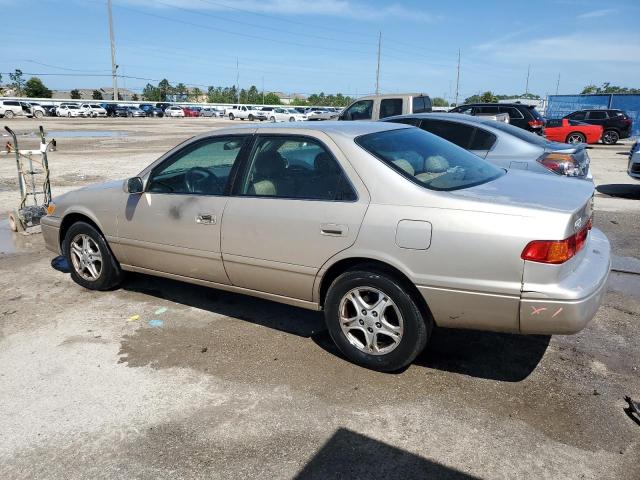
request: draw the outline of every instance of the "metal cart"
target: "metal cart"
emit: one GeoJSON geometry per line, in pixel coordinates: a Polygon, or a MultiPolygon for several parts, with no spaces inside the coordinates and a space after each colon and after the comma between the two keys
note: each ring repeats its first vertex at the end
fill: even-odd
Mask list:
{"type": "Polygon", "coordinates": [[[47,212],[47,207],[51,200],[51,192],[47,154],[50,149],[55,146],[55,139],[47,142],[42,125],[39,127],[40,143],[40,150],[20,150],[17,135],[6,125],[5,130],[12,136],[13,143],[6,142],[5,150],[0,153],[7,156],[14,155],[18,172],[18,179],[21,198],[19,206],[10,213],[9,220],[11,229],[16,232],[24,231],[28,227],[38,225],[41,219],[47,212]]]}

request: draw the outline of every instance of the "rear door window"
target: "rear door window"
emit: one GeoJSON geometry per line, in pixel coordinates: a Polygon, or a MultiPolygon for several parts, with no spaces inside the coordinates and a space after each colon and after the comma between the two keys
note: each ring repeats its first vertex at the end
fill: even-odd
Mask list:
{"type": "Polygon", "coordinates": [[[382,99],[380,105],[380,118],[384,118],[392,116],[401,115],[403,107],[403,98],[395,98],[393,99],[382,99]]]}
{"type": "Polygon", "coordinates": [[[413,97],[412,104],[412,113],[417,113],[432,112],[432,105],[430,97],[426,96],[419,96],[413,97]]]}
{"type": "Polygon", "coordinates": [[[476,127],[474,131],[473,137],[469,145],[469,150],[486,152],[490,150],[493,146],[497,139],[497,137],[492,133],[482,129],[476,127]]]}
{"type": "Polygon", "coordinates": [[[479,114],[490,115],[498,114],[499,110],[497,105],[493,106],[485,106],[477,107],[475,114],[479,114]]]}
{"type": "Polygon", "coordinates": [[[421,120],[420,128],[448,141],[449,141],[465,149],[469,148],[474,131],[474,127],[465,124],[439,120],[421,120]]]}
{"type": "Polygon", "coordinates": [[[574,120],[582,120],[586,119],[586,112],[582,111],[577,111],[579,112],[574,112],[566,117],[574,120]]]}
{"type": "Polygon", "coordinates": [[[588,117],[588,119],[593,120],[600,120],[607,119],[607,115],[606,111],[590,111],[588,117]]]}

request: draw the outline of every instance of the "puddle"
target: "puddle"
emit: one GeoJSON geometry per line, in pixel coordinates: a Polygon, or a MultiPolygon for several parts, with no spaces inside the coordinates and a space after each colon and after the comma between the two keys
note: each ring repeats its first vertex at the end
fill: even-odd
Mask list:
{"type": "Polygon", "coordinates": [[[127,136],[127,132],[123,131],[90,130],[74,131],[59,131],[54,130],[50,131],[45,131],[47,138],[77,138],[98,137],[102,138],[107,137],[120,137],[127,136]]]}
{"type": "Polygon", "coordinates": [[[0,221],[0,254],[12,254],[18,251],[17,242],[17,235],[10,230],[8,218],[0,221]]]}

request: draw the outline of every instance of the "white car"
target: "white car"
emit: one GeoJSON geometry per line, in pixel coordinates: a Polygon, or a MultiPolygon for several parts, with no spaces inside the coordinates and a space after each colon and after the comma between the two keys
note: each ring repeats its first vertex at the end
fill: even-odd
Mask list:
{"type": "Polygon", "coordinates": [[[169,106],[164,110],[165,117],[185,117],[185,114],[183,108],[176,106],[169,106]]]}
{"type": "Polygon", "coordinates": [[[242,105],[231,109],[228,114],[228,119],[233,120],[237,118],[242,120],[246,119],[250,121],[259,120],[264,120],[267,118],[265,112],[259,110],[254,106],[246,105],[242,105]]]}
{"type": "Polygon", "coordinates": [[[90,117],[107,117],[107,111],[102,107],[98,104],[85,104],[80,105],[80,108],[83,112],[85,116],[90,117]]]}
{"type": "Polygon", "coordinates": [[[40,118],[44,117],[46,112],[39,104],[33,104],[24,101],[10,100],[0,100],[0,117],[11,118],[15,116],[22,116],[40,118]]]}
{"type": "Polygon", "coordinates": [[[313,107],[306,111],[307,119],[312,120],[330,120],[338,116],[337,114],[328,110],[329,109],[323,108],[318,107],[318,108],[313,107]]]}
{"type": "Polygon", "coordinates": [[[274,122],[286,122],[303,121],[307,120],[307,116],[303,114],[292,108],[278,108],[273,109],[269,114],[269,121],[274,122]]]}
{"type": "Polygon", "coordinates": [[[76,105],[63,105],[65,104],[59,106],[56,110],[56,115],[59,117],[81,117],[85,116],[84,111],[80,109],[80,107],[76,105]]]}

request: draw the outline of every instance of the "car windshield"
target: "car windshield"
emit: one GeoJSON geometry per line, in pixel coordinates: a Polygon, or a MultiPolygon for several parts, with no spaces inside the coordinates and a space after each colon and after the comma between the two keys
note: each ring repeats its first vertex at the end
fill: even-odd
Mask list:
{"type": "Polygon", "coordinates": [[[69,109],[79,109],[79,107],[75,106],[70,106],[72,105],[66,107],[69,109]]]}
{"type": "Polygon", "coordinates": [[[295,114],[299,113],[294,109],[287,109],[286,111],[289,113],[295,114]]]}
{"type": "Polygon", "coordinates": [[[406,128],[378,132],[357,137],[355,141],[361,147],[381,160],[402,175],[422,186],[432,190],[446,191],[462,189],[488,182],[503,175],[504,171],[461,148],[437,136],[416,128],[406,128]]]}

